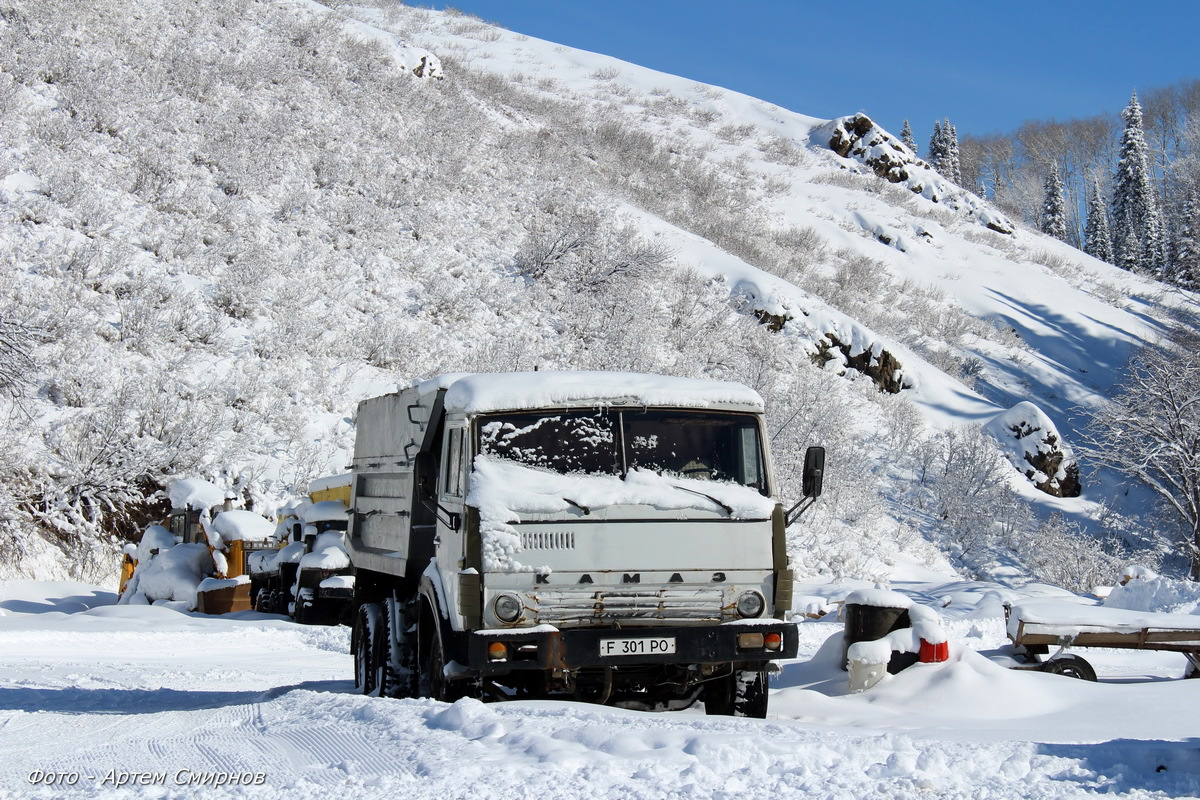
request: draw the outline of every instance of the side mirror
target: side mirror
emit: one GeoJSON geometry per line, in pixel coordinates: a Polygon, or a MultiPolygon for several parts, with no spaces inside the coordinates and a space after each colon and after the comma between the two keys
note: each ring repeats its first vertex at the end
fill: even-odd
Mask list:
{"type": "Polygon", "coordinates": [[[825,448],[821,446],[810,446],[806,452],[802,481],[802,493],[805,498],[817,498],[822,494],[823,486],[823,475],[825,459],[825,448]]]}
{"type": "Polygon", "coordinates": [[[802,499],[785,512],[785,525],[791,525],[800,517],[802,513],[812,506],[823,491],[823,475],[825,459],[825,448],[821,446],[811,446],[806,450],[802,480],[802,499]]]}

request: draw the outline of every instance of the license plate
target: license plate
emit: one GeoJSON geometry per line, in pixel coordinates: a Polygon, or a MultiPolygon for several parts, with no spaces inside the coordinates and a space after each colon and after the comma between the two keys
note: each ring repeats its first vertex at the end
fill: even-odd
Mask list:
{"type": "Polygon", "coordinates": [[[676,642],[674,637],[640,637],[638,638],[601,639],[599,643],[599,656],[607,656],[672,654],[676,653],[676,642]]]}

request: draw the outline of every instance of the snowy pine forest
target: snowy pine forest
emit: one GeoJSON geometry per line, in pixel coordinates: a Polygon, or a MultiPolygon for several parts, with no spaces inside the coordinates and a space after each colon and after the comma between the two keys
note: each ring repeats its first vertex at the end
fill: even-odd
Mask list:
{"type": "Polygon", "coordinates": [[[1010,194],[979,197],[976,167],[956,184],[863,114],[819,121],[734,93],[507,32],[470,17],[382,2],[377,8],[286,0],[158,0],[131,5],[69,0],[0,0],[0,388],[9,411],[0,427],[0,574],[111,581],[120,546],[165,512],[163,488],[177,477],[206,477],[266,516],[315,478],[345,470],[358,401],[443,372],[606,369],[741,381],[764,396],[785,497],[796,498],[804,447],[821,443],[829,452],[826,495],[788,534],[800,573],[882,580],[899,560],[1001,581],[1045,581],[1080,591],[1112,580],[1130,559],[1182,575],[1192,555],[1187,492],[1121,461],[1156,410],[1131,408],[1129,358],[1196,371],[1194,342],[1172,349],[1195,323],[1197,295],[1137,270],[1122,270],[1071,246],[1066,227],[1043,234],[1010,194]],[[1030,423],[1043,433],[1029,451],[1011,432],[1030,423]],[[1025,453],[1052,453],[1051,466],[1031,466],[1025,453]],[[1078,476],[1080,491],[1064,491],[1066,476],[1078,476]]]}
{"type": "Polygon", "coordinates": [[[1196,220],[1200,200],[1200,80],[1189,79],[1139,95],[1135,91],[1120,115],[1102,114],[1082,119],[1024,122],[1013,133],[965,137],[960,145],[951,125],[950,137],[937,127],[930,143],[930,161],[937,167],[944,163],[960,176],[960,182],[993,199],[1000,207],[1044,232],[1106,261],[1154,275],[1167,282],[1193,290],[1200,286],[1200,243],[1196,220]]]}

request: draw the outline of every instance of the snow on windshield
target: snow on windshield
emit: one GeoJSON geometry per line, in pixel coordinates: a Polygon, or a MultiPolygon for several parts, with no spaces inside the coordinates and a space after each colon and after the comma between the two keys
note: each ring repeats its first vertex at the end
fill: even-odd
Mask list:
{"type": "Polygon", "coordinates": [[[625,476],[575,473],[561,474],[486,455],[475,457],[472,488],[465,502],[479,511],[485,570],[536,571],[536,567],[519,563],[517,556],[521,549],[520,538],[512,523],[520,521],[523,515],[550,514],[622,505],[647,506],[658,510],[713,514],[737,520],[769,519],[776,503],[751,488],[736,484],[663,475],[646,470],[632,469],[625,476]]]}

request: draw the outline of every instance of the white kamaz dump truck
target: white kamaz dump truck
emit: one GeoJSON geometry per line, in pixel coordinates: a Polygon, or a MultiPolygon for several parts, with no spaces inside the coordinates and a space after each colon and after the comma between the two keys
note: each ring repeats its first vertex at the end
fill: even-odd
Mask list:
{"type": "MultiPolygon", "coordinates": [[[[796,656],[797,629],[779,619],[792,601],[784,534],[787,514],[778,497],[766,444],[762,401],[756,392],[737,384],[622,373],[538,372],[446,376],[359,404],[347,548],[355,574],[355,621],[352,640],[357,686],[367,695],[512,698],[561,696],[644,709],[685,708],[700,699],[709,713],[765,716],[767,707],[766,674],[771,661],[796,656]]],[[[823,452],[813,447],[806,462],[805,496],[819,495],[823,452]]]]}

